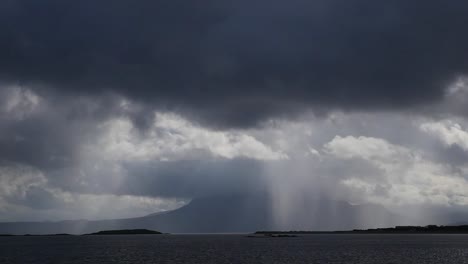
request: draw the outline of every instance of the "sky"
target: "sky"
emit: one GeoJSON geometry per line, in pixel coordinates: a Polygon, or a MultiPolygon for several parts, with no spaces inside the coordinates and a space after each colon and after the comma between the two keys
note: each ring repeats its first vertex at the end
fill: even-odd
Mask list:
{"type": "Polygon", "coordinates": [[[0,221],[60,220],[65,219],[103,219],[139,216],[181,207],[195,198],[234,193],[271,193],[275,211],[280,218],[306,198],[318,197],[358,204],[376,204],[418,219],[461,221],[468,212],[468,38],[466,32],[468,5],[467,1],[345,0],[209,0],[193,1],[171,0],[112,1],[76,0],[5,0],[0,2],[0,183],[0,221]]]}

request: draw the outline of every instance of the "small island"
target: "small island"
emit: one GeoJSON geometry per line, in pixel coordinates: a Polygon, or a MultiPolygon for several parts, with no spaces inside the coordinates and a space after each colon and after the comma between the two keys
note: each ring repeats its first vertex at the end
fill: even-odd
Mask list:
{"type": "Polygon", "coordinates": [[[145,229],[126,229],[122,230],[110,230],[100,231],[95,233],[87,234],[85,235],[155,235],[162,234],[161,232],[145,229]]]}
{"type": "Polygon", "coordinates": [[[468,225],[448,226],[429,225],[427,226],[398,226],[391,228],[385,228],[369,229],[361,230],[359,229],[351,231],[353,233],[364,233],[370,234],[374,233],[381,234],[391,233],[398,234],[468,234],[468,225]]]}
{"type": "Polygon", "coordinates": [[[255,236],[276,237],[282,235],[296,235],[319,234],[468,234],[468,225],[450,226],[445,226],[429,225],[427,226],[398,226],[390,228],[363,229],[357,229],[346,231],[258,231],[254,233],[255,236]]]}
{"type": "Polygon", "coordinates": [[[298,236],[294,234],[280,233],[260,233],[256,232],[255,234],[249,235],[246,237],[253,238],[283,238],[296,237],[298,236]]]}

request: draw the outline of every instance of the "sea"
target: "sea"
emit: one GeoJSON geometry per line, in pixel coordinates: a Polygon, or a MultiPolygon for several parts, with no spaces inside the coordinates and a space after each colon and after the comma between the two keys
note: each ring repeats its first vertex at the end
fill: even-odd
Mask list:
{"type": "Polygon", "coordinates": [[[302,235],[298,237],[268,238],[253,238],[238,234],[222,235],[125,235],[103,236],[35,236],[0,237],[0,264],[52,264],[115,263],[138,264],[171,263],[266,263],[270,264],[279,263],[385,263],[432,263],[436,264],[447,263],[459,264],[468,262],[468,235],[405,235],[387,234],[383,235],[353,234],[338,235],[332,234],[302,235]]]}

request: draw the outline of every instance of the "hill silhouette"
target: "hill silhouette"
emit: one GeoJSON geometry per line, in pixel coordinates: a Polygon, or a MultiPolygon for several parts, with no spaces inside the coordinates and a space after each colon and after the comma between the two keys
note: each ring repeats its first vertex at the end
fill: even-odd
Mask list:
{"type": "Polygon", "coordinates": [[[106,230],[93,233],[86,235],[143,235],[141,234],[147,235],[151,235],[162,234],[161,232],[145,229],[124,229],[122,230],[106,230]]]}
{"type": "Polygon", "coordinates": [[[315,203],[317,205],[312,209],[304,206],[289,216],[292,222],[286,226],[282,226],[275,222],[275,216],[270,202],[266,194],[247,195],[232,195],[196,198],[187,205],[175,210],[162,213],[152,214],[142,217],[123,219],[91,221],[85,220],[50,222],[20,222],[0,223],[0,233],[11,234],[40,234],[63,233],[78,234],[93,233],[102,230],[137,229],[145,229],[158,230],[169,233],[219,233],[252,232],[259,230],[300,230],[349,230],[357,228],[383,226],[391,226],[397,224],[398,217],[382,207],[374,205],[362,205],[354,206],[345,202],[333,201],[324,199],[315,203]]]}

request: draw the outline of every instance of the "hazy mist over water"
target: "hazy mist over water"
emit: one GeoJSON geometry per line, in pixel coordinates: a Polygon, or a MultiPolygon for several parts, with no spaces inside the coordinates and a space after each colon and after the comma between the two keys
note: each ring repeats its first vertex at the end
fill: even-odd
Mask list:
{"type": "Polygon", "coordinates": [[[0,264],[38,264],[51,263],[70,264],[93,263],[131,263],[138,264],[161,263],[304,263],[345,263],[350,264],[359,263],[363,264],[378,263],[426,263],[430,264],[457,263],[468,263],[468,235],[305,235],[300,237],[284,238],[248,238],[243,235],[176,235],[144,236],[133,235],[129,236],[33,237],[0,237],[0,264]]]}

